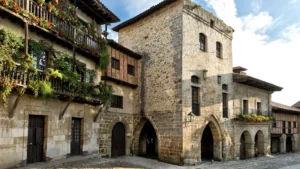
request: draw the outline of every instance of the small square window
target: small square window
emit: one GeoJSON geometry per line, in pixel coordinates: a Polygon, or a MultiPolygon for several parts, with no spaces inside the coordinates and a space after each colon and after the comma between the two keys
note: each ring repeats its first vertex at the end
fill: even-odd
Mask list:
{"type": "Polygon", "coordinates": [[[199,84],[199,78],[196,76],[192,76],[191,78],[191,82],[194,83],[199,84]]]}
{"type": "Polygon", "coordinates": [[[129,74],[133,76],[135,75],[135,67],[131,65],[127,65],[127,69],[128,73],[129,74]]]}
{"type": "Polygon", "coordinates": [[[115,70],[120,70],[120,61],[118,59],[114,58],[111,59],[111,64],[112,68],[117,69],[115,70]]]}
{"type": "Polygon", "coordinates": [[[111,107],[114,108],[118,108],[123,109],[123,96],[112,95],[114,96],[112,96],[111,107]]]}
{"type": "Polygon", "coordinates": [[[210,27],[213,28],[214,28],[214,21],[212,20],[210,20],[210,27]]]}

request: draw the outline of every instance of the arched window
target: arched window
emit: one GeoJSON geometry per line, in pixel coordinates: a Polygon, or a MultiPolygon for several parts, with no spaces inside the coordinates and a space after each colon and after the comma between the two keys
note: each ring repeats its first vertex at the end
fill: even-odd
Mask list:
{"type": "Polygon", "coordinates": [[[220,42],[216,42],[216,57],[221,58],[222,58],[222,44],[220,42]]]}
{"type": "Polygon", "coordinates": [[[199,77],[195,76],[192,76],[191,79],[192,84],[193,83],[197,83],[198,85],[199,81],[199,77]]]}
{"type": "Polygon", "coordinates": [[[205,51],[206,51],[206,36],[204,34],[200,33],[200,50],[205,51]]]}

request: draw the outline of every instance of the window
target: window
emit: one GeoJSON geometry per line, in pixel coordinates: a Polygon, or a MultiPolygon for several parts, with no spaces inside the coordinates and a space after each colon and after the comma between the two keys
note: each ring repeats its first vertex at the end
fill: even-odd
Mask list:
{"type": "Polygon", "coordinates": [[[282,121],[282,133],[285,134],[286,133],[285,126],[286,128],[285,121],[282,121]]]}
{"type": "Polygon", "coordinates": [[[274,128],[278,127],[277,126],[277,121],[273,121],[272,126],[274,128]]]}
{"type": "Polygon", "coordinates": [[[200,50],[205,51],[206,51],[206,36],[204,34],[200,33],[200,50]]]}
{"type": "Polygon", "coordinates": [[[210,20],[210,27],[213,28],[214,28],[214,21],[212,20],[210,20]]]}
{"type": "Polygon", "coordinates": [[[294,128],[297,128],[297,122],[294,122],[294,128]]]}
{"type": "Polygon", "coordinates": [[[199,92],[199,88],[197,87],[192,87],[192,113],[198,116],[200,116],[200,103],[199,92]]]}
{"type": "Polygon", "coordinates": [[[81,82],[85,82],[86,78],[85,80],[86,66],[85,64],[80,62],[76,62],[75,69],[76,67],[76,72],[79,74],[80,78],[79,82],[80,81],[81,82]]]}
{"type": "Polygon", "coordinates": [[[222,96],[223,101],[222,99],[223,105],[223,118],[228,118],[229,117],[228,112],[228,95],[227,97],[228,94],[227,93],[223,93],[223,98],[222,96]]]}
{"type": "Polygon", "coordinates": [[[120,61],[118,59],[114,58],[112,58],[111,61],[112,68],[117,69],[115,70],[120,70],[120,61]]]}
{"type": "Polygon", "coordinates": [[[94,81],[95,75],[95,71],[93,70],[87,69],[86,71],[85,82],[89,83],[93,83],[94,81]]]}
{"type": "Polygon", "coordinates": [[[292,125],[291,127],[291,122],[288,122],[288,133],[292,134],[290,133],[293,133],[291,131],[292,125]]]}
{"type": "Polygon", "coordinates": [[[243,100],[243,114],[248,114],[248,100],[243,100]]]}
{"type": "Polygon", "coordinates": [[[222,58],[222,44],[220,42],[216,42],[216,57],[221,58],[222,58]]]}
{"type": "Polygon", "coordinates": [[[31,54],[34,60],[34,66],[35,68],[40,70],[44,70],[46,69],[48,56],[48,52],[44,51],[40,52],[37,53],[33,52],[31,54]]]}
{"type": "Polygon", "coordinates": [[[115,108],[119,108],[122,109],[123,107],[123,96],[112,95],[114,96],[112,96],[111,107],[115,108]]]}
{"type": "Polygon", "coordinates": [[[261,107],[261,103],[259,102],[257,102],[257,113],[258,115],[262,115],[261,107]]]}
{"type": "Polygon", "coordinates": [[[198,85],[199,81],[199,78],[196,76],[192,76],[191,79],[192,84],[193,83],[197,83],[198,85]]]}
{"type": "Polygon", "coordinates": [[[132,75],[133,77],[135,74],[135,67],[131,65],[128,64],[127,67],[128,74],[132,75]]]}
{"type": "Polygon", "coordinates": [[[227,91],[228,91],[228,85],[227,84],[223,84],[222,86],[222,90],[227,91]]]}

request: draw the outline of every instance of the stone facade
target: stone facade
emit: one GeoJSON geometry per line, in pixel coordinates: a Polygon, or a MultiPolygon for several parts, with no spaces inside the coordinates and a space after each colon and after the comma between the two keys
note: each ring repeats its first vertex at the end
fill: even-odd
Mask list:
{"type": "Polygon", "coordinates": [[[300,109],[297,107],[292,107],[288,106],[278,103],[272,102],[272,113],[275,118],[272,125],[271,136],[271,153],[283,153],[298,152],[299,150],[300,145],[299,138],[299,117],[300,109]]]}
{"type": "MultiPolygon", "coordinates": [[[[140,119],[140,81],[136,79],[137,87],[133,88],[129,86],[109,81],[107,83],[113,86],[114,95],[123,96],[123,109],[113,108],[109,108],[107,112],[102,111],[95,122],[94,120],[101,107],[91,105],[71,102],[68,107],[68,102],[57,100],[45,100],[26,94],[22,96],[16,108],[14,117],[9,119],[9,114],[17,98],[17,95],[11,94],[8,99],[9,101],[7,109],[0,108],[0,165],[2,169],[26,165],[27,161],[28,132],[29,116],[35,115],[44,117],[44,134],[43,161],[50,161],[69,157],[71,152],[71,132],[72,118],[77,118],[81,119],[81,139],[80,152],[84,155],[99,153],[105,156],[111,156],[112,138],[112,131],[116,123],[123,123],[126,131],[126,142],[125,151],[127,156],[132,152],[130,148],[133,137],[133,131],[140,119]],[[65,110],[62,119],[59,119],[60,115],[65,110]]],[[[69,48],[46,36],[43,36],[32,29],[29,29],[29,38],[38,41],[42,40],[52,45],[55,50],[64,52],[71,56],[73,55],[73,51],[69,48]]],[[[7,29],[21,37],[25,37],[25,31],[23,23],[11,21],[8,17],[0,16],[0,29],[7,29]]],[[[102,72],[97,68],[97,62],[82,54],[76,52],[76,59],[85,64],[87,69],[95,70],[96,74],[94,81],[96,84],[101,81],[102,72]]],[[[77,13],[80,18],[91,24],[92,18],[78,9],[77,13]]],[[[140,77],[140,65],[138,60],[132,58],[132,62],[136,63],[136,76],[140,77]]]]}
{"type": "Polygon", "coordinates": [[[202,162],[201,149],[207,145],[200,145],[207,127],[212,132],[212,150],[213,158],[217,160],[228,160],[240,158],[241,137],[245,137],[244,141],[246,154],[246,158],[250,158],[257,154],[269,154],[270,142],[270,123],[239,123],[233,119],[243,111],[243,100],[248,100],[249,111],[258,109],[256,106],[257,102],[261,103],[260,109],[263,115],[269,115],[272,91],[234,82],[232,74],[232,35],[234,30],[205,10],[188,0],[175,0],[166,5],[162,3],[154,7],[155,9],[152,13],[148,11],[144,16],[120,27],[116,27],[119,34],[119,43],[144,56],[142,61],[143,85],[141,96],[142,102],[142,109],[146,117],[153,125],[158,136],[158,158],[163,161],[179,164],[190,165],[202,162]],[[200,116],[191,116],[192,108],[192,87],[197,87],[199,91],[200,105],[200,116]],[[222,98],[224,91],[227,95],[228,102],[228,117],[223,117],[222,98]],[[204,52],[199,47],[199,33],[205,34],[206,39],[204,52]],[[216,42],[222,43],[221,57],[216,57],[216,42]],[[193,75],[199,79],[199,83],[190,82],[193,75]],[[226,91],[223,90],[223,85],[226,85],[226,91]]]}

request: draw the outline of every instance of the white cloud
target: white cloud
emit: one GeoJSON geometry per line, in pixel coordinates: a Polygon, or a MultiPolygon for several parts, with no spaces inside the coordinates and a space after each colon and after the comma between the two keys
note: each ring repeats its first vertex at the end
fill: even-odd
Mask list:
{"type": "Polygon", "coordinates": [[[273,28],[279,19],[275,19],[265,11],[261,11],[258,15],[250,14],[247,16],[241,17],[237,17],[237,12],[236,5],[233,0],[205,0],[208,6],[214,9],[219,18],[221,18],[226,23],[234,28],[235,30],[233,41],[233,60],[235,66],[243,66],[249,69],[248,74],[261,79],[283,87],[285,89],[281,92],[276,92],[273,96],[273,100],[286,104],[291,105],[300,99],[298,89],[300,85],[300,81],[298,79],[298,72],[300,72],[300,57],[297,55],[300,42],[300,24],[291,25],[282,31],[282,35],[279,39],[271,40],[266,32],[266,30],[273,28]]]}
{"type": "Polygon", "coordinates": [[[118,42],[118,33],[112,30],[113,29],[108,29],[109,34],[108,37],[110,39],[114,40],[114,41],[118,42]]]}
{"type": "Polygon", "coordinates": [[[273,18],[266,12],[262,12],[257,15],[250,14],[245,17],[241,18],[243,23],[243,29],[246,30],[250,30],[251,32],[255,32],[259,31],[264,32],[271,26],[273,22],[273,18]]]}
{"type": "Polygon", "coordinates": [[[289,4],[294,4],[298,2],[298,0],[289,0],[289,4]]]}
{"type": "Polygon", "coordinates": [[[251,3],[253,11],[256,13],[260,11],[262,0],[252,0],[252,3],[251,3]]]}
{"type": "Polygon", "coordinates": [[[127,11],[130,15],[130,17],[134,16],[148,9],[152,6],[157,4],[161,2],[163,0],[124,0],[124,5],[127,11]]]}

